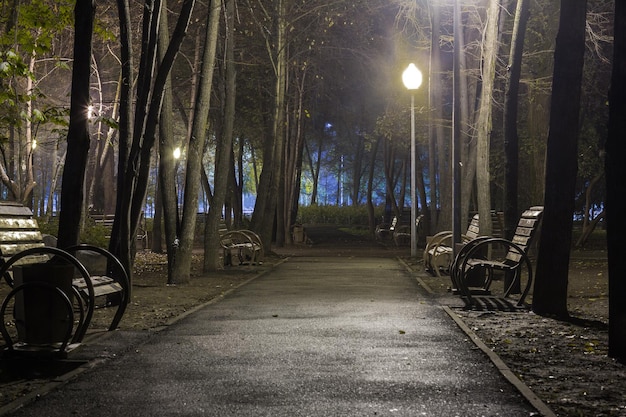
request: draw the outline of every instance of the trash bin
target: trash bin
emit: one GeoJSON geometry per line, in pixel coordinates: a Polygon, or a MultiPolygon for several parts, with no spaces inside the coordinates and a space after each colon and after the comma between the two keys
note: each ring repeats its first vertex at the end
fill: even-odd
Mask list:
{"type": "Polygon", "coordinates": [[[293,234],[293,239],[294,243],[303,243],[304,241],[304,227],[301,225],[294,225],[292,230],[293,234]]]}
{"type": "MultiPolygon", "coordinates": [[[[40,286],[31,286],[17,293],[15,297],[15,322],[19,342],[36,345],[46,345],[64,342],[68,331],[68,326],[73,326],[68,315],[67,301],[57,292],[48,287],[40,286]]],[[[72,301],[73,299],[72,284],[74,265],[39,263],[37,264],[17,265],[13,267],[13,276],[16,287],[24,283],[43,282],[58,288],[72,301]]]]}

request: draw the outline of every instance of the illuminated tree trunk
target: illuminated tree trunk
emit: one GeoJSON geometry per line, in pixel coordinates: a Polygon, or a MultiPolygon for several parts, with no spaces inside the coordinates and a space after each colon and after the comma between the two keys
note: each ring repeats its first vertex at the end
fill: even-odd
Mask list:
{"type": "Polygon", "coordinates": [[[505,154],[504,177],[504,235],[508,240],[513,237],[519,215],[518,202],[518,172],[519,160],[517,123],[518,115],[519,86],[526,26],[529,16],[529,0],[518,0],[512,37],[508,68],[509,68],[505,94],[504,121],[504,150],[505,154]]]}
{"type": "Polygon", "coordinates": [[[495,72],[498,48],[498,22],[500,11],[500,0],[491,0],[488,10],[487,23],[485,30],[485,41],[483,45],[482,70],[482,91],[477,128],[477,152],[476,175],[478,208],[480,215],[480,234],[490,236],[492,231],[491,212],[491,177],[489,168],[490,160],[490,139],[492,127],[492,108],[494,88],[495,72]]]}
{"type": "MultiPolygon", "coordinates": [[[[177,282],[184,283],[190,280],[191,259],[195,235],[195,229],[201,178],[203,152],[207,134],[208,116],[212,87],[213,75],[216,57],[216,48],[221,8],[221,1],[211,1],[207,24],[205,44],[203,55],[200,81],[197,96],[195,115],[188,150],[186,172],[184,200],[180,236],[180,244],[176,253],[175,262],[172,273],[177,282]]],[[[214,230],[218,229],[217,225],[206,225],[214,230]]],[[[219,205],[215,201],[211,207],[219,205]]]]}
{"type": "Polygon", "coordinates": [[[93,24],[95,12],[95,3],[91,0],[78,0],[75,9],[75,29],[74,58],[73,62],[69,129],[66,161],[62,179],[61,210],[59,218],[58,247],[62,248],[74,245],[79,243],[80,225],[84,195],[84,182],[89,150],[89,122],[86,110],[90,102],[90,74],[92,43],[93,24]]]}
{"type": "Polygon", "coordinates": [[[278,0],[277,9],[277,30],[273,49],[276,54],[275,77],[275,90],[274,113],[272,128],[272,134],[264,149],[264,162],[259,184],[259,190],[252,219],[252,228],[259,233],[266,251],[270,250],[272,242],[280,179],[279,177],[282,171],[283,160],[282,156],[285,137],[285,103],[287,72],[287,58],[286,35],[287,24],[285,13],[285,0],[278,0]]]}

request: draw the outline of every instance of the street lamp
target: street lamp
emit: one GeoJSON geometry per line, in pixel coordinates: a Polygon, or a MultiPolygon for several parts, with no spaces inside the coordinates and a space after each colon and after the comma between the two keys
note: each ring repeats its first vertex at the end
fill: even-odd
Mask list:
{"type": "Polygon", "coordinates": [[[411,165],[410,169],[411,173],[411,218],[410,222],[411,228],[411,257],[417,257],[417,233],[416,220],[417,216],[416,191],[416,172],[415,125],[414,96],[413,91],[419,88],[422,82],[422,74],[418,68],[412,63],[410,63],[403,73],[402,78],[404,84],[407,89],[411,91],[411,165]]]}

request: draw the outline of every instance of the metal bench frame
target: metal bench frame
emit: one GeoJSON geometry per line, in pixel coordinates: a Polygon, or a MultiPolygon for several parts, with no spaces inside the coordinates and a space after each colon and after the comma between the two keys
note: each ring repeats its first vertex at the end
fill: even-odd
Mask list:
{"type": "Polygon", "coordinates": [[[504,274],[502,296],[497,298],[507,299],[514,294],[519,296],[514,307],[523,307],[532,286],[533,276],[533,267],[528,253],[536,237],[539,233],[543,210],[542,206],[534,206],[523,212],[518,223],[515,234],[512,240],[495,237],[478,237],[465,244],[456,256],[450,269],[450,274],[453,286],[453,291],[460,295],[465,303],[466,308],[477,308],[481,306],[475,296],[491,297],[491,287],[496,272],[504,274]],[[526,273],[526,282],[522,283],[522,272],[526,273]]]}
{"type": "MultiPolygon", "coordinates": [[[[44,245],[43,238],[30,209],[16,203],[8,202],[0,202],[0,221],[2,225],[0,229],[0,274],[12,289],[5,298],[0,308],[0,332],[5,342],[5,353],[23,352],[40,354],[53,352],[61,356],[66,355],[69,347],[80,343],[85,335],[97,306],[108,307],[116,305],[117,309],[107,330],[116,330],[127,308],[130,285],[128,273],[118,259],[105,249],[89,245],[78,245],[63,249],[44,245]],[[77,310],[79,315],[78,325],[70,326],[66,340],[61,343],[55,343],[49,346],[30,346],[17,340],[13,340],[6,327],[7,321],[5,317],[11,301],[18,294],[33,287],[40,287],[51,291],[51,296],[63,299],[69,311],[77,310]],[[72,265],[78,273],[72,279],[72,294],[65,294],[62,290],[47,282],[44,277],[35,281],[16,286],[12,274],[13,265],[44,264],[52,259],[61,260],[72,265]],[[87,267],[77,259],[83,251],[106,259],[106,270],[89,273],[87,267]]],[[[73,323],[73,315],[69,319],[73,323]]]]}

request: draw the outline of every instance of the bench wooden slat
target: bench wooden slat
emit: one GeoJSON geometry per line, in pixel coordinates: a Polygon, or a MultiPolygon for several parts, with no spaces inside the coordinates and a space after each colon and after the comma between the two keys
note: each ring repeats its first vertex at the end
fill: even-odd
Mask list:
{"type": "MultiPolygon", "coordinates": [[[[117,293],[122,291],[122,287],[119,283],[115,282],[112,278],[104,276],[90,276],[91,279],[94,286],[94,291],[96,297],[117,293]]],[[[87,286],[85,282],[84,278],[73,279],[73,285],[80,291],[85,294],[88,294],[87,286]]]]}
{"type": "Polygon", "coordinates": [[[38,231],[38,225],[35,219],[19,218],[0,218],[0,230],[9,229],[14,229],[23,230],[30,229],[38,231]]]}
{"type": "Polygon", "coordinates": [[[15,254],[31,248],[38,247],[42,247],[45,245],[41,242],[25,242],[23,243],[8,243],[10,244],[4,243],[0,244],[0,256],[6,260],[15,254]]]}
{"type": "Polygon", "coordinates": [[[15,202],[10,202],[2,202],[2,205],[0,207],[0,216],[5,217],[20,217],[20,216],[28,218],[32,216],[32,211],[27,207],[15,202]]]}
{"type": "Polygon", "coordinates": [[[7,230],[3,231],[0,231],[0,244],[4,242],[8,243],[15,242],[41,242],[43,238],[42,235],[39,231],[32,231],[28,230],[24,231],[20,230],[7,230]]]}

